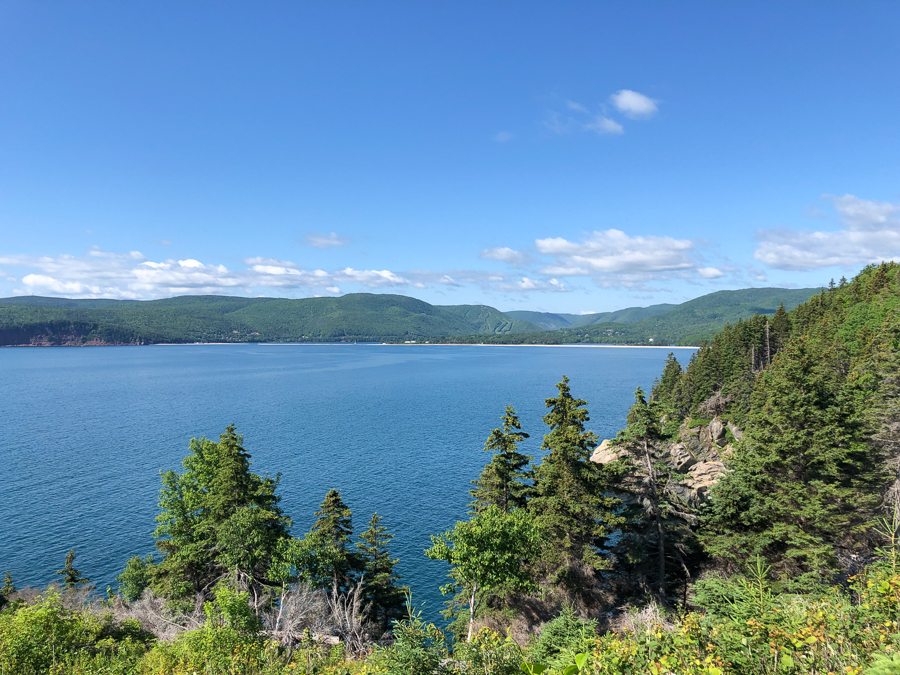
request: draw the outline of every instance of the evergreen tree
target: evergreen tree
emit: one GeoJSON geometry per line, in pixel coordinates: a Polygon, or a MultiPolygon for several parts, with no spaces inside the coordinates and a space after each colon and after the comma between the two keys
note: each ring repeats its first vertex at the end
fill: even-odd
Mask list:
{"type": "Polygon", "coordinates": [[[315,516],[319,517],[305,538],[309,547],[314,551],[315,569],[310,570],[309,579],[315,586],[324,587],[328,586],[340,592],[347,592],[360,566],[359,556],[352,547],[352,513],[342,500],[340,491],[333,489],[328,492],[315,516]]]}
{"type": "Polygon", "coordinates": [[[596,435],[585,430],[584,425],[589,419],[584,400],[572,398],[567,376],[557,385],[559,396],[544,400],[550,411],[543,419],[551,430],[544,438],[542,449],[548,451],[536,471],[535,494],[527,506],[546,535],[547,545],[542,559],[552,577],[573,590],[579,590],[581,576],[593,577],[595,572],[610,568],[610,563],[603,555],[608,534],[623,520],[616,514],[621,502],[610,494],[615,476],[612,469],[590,461],[590,456],[597,443],[596,435]]]}
{"type": "Polygon", "coordinates": [[[791,330],[791,322],[782,302],[771,320],[771,329],[774,351],[776,353],[785,347],[789,338],[791,330]]]}
{"type": "Polygon", "coordinates": [[[8,601],[12,594],[16,592],[16,588],[11,575],[10,571],[5,571],[4,576],[3,585],[0,589],[0,610],[8,601]]]}
{"type": "Polygon", "coordinates": [[[729,470],[713,489],[702,538],[707,551],[721,560],[738,564],[757,555],[763,556],[792,589],[805,590],[828,578],[836,568],[836,548],[853,549],[870,522],[884,478],[880,463],[863,440],[856,378],[846,381],[839,363],[846,359],[837,348],[827,352],[809,345],[806,338],[789,344],[770,369],[766,369],[754,391],[747,437],[729,462],[729,470]]]}
{"type": "Polygon", "coordinates": [[[250,456],[242,446],[243,439],[231,424],[217,443],[204,438],[190,440],[190,453],[183,461],[184,473],[169,471],[162,475],[163,488],[160,493],[160,513],[156,520],[159,524],[154,534],[163,559],[151,572],[155,592],[173,598],[186,598],[196,593],[208,593],[215,583],[228,574],[242,574],[250,584],[267,583],[268,568],[280,541],[288,536],[291,521],[278,506],[280,499],[275,493],[280,478],[261,477],[250,472],[250,456]]]}
{"type": "Polygon", "coordinates": [[[154,559],[152,553],[143,559],[139,556],[135,556],[128,560],[122,573],[115,578],[119,583],[118,592],[129,602],[134,602],[140,598],[143,592],[150,584],[150,574],[154,564],[154,559]]]}
{"type": "Polygon", "coordinates": [[[368,529],[360,535],[360,541],[356,544],[361,561],[365,599],[369,607],[369,618],[384,630],[388,628],[392,620],[402,618],[404,614],[406,588],[397,584],[401,577],[393,570],[398,559],[392,559],[387,548],[393,537],[380,523],[382,518],[376,512],[370,520],[368,529]]]}
{"type": "Polygon", "coordinates": [[[682,569],[687,569],[685,540],[692,538],[690,526],[695,518],[690,509],[673,489],[682,477],[668,464],[655,454],[655,447],[665,438],[659,424],[657,406],[646,400],[643,390],[639,387],[635,392],[635,401],[626,417],[626,426],[613,441],[613,445],[626,451],[631,459],[631,471],[636,475],[630,483],[625,511],[626,522],[622,527],[624,535],[618,546],[626,551],[624,558],[634,562],[644,559],[643,552],[655,549],[656,565],[656,593],[664,600],[667,593],[667,558],[675,558],[682,569]]]}
{"type": "Polygon", "coordinates": [[[89,583],[89,579],[80,575],[82,574],[74,566],[74,560],[76,555],[74,550],[70,550],[65,559],[65,564],[63,569],[57,571],[55,574],[61,576],[66,590],[73,590],[80,585],[89,583]]]}
{"type": "Polygon", "coordinates": [[[469,493],[475,499],[469,507],[476,513],[484,510],[491,505],[497,505],[503,512],[508,512],[512,509],[524,507],[531,487],[525,482],[531,479],[533,475],[529,468],[531,457],[518,452],[517,444],[530,436],[522,431],[519,420],[512,406],[506,406],[502,427],[494,429],[485,443],[484,450],[495,452],[490,462],[484,469],[478,479],[471,482],[477,487],[469,493]]]}

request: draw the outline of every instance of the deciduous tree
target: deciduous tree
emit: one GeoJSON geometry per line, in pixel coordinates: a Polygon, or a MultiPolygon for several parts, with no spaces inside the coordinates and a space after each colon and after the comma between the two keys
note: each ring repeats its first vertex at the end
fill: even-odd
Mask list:
{"type": "Polygon", "coordinates": [[[468,598],[469,620],[467,641],[471,640],[479,593],[503,597],[514,592],[530,592],[538,589],[530,571],[530,564],[536,560],[540,550],[540,531],[527,511],[517,509],[505,514],[499,507],[492,505],[468,521],[456,523],[453,529],[438,536],[432,536],[432,546],[424,552],[428,558],[448,562],[452,567],[449,575],[454,582],[443,587],[441,592],[448,594],[463,590],[468,598]]]}

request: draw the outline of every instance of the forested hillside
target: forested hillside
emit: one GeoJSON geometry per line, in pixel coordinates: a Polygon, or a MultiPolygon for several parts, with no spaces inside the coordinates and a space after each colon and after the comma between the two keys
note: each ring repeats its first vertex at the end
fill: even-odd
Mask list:
{"type": "Polygon", "coordinates": [[[842,280],[796,308],[729,324],[683,366],[672,355],[649,395],[638,388],[623,430],[603,443],[591,432],[587,402],[576,398],[564,376],[546,402],[541,460],[535,461],[517,448],[530,432],[508,406],[484,445],[489,461],[473,483],[469,515],[445,533],[436,533],[418,565],[440,560],[449,567],[447,630],[426,623],[404,594],[389,551],[391,538],[374,514],[360,535],[338,489],[326,494],[310,531],[297,534],[279,504],[278,479],[256,475],[233,425],[218,440],[192,440],[182,471],[162,474],[155,556],[125,560],[118,590],[90,599],[73,550],[63,563],[57,588],[18,590],[7,573],[0,596],[0,669],[18,673],[348,673],[513,675],[517,673],[703,675],[838,673],[885,675],[900,673],[900,264],[868,266],[850,284],[842,280]]]}
{"type": "Polygon", "coordinates": [[[646,307],[632,307],[610,312],[595,313],[580,315],[561,313],[556,314],[543,312],[521,311],[514,311],[506,312],[510,316],[536,324],[547,330],[556,330],[562,328],[583,326],[598,323],[634,323],[643,319],[663,313],[677,306],[670,304],[658,304],[646,307]]]}
{"type": "MultiPolygon", "coordinates": [[[[714,292],[675,306],[658,305],[647,308],[631,308],[602,315],[586,315],[590,317],[602,316],[607,318],[582,325],[580,316],[571,326],[545,332],[508,334],[483,337],[473,336],[455,341],[482,342],[497,344],[592,344],[651,345],[698,345],[713,338],[726,324],[748,319],[756,315],[774,315],[780,305],[789,311],[816,293],[821,289],[791,289],[763,288],[714,292]]],[[[529,313],[533,322],[540,322],[542,317],[529,313]]],[[[560,320],[573,315],[548,315],[560,320]]],[[[545,322],[554,323],[552,318],[544,318],[545,322]]]]}
{"type": "Polygon", "coordinates": [[[385,294],[349,294],[336,298],[284,299],[211,296],[187,296],[151,301],[76,300],[26,297],[0,300],[0,344],[135,344],[200,342],[345,341],[394,341],[421,340],[444,336],[536,331],[538,326],[511,318],[488,306],[436,306],[405,296],[385,294]]]}
{"type": "Polygon", "coordinates": [[[373,341],[386,342],[435,341],[473,343],[536,344],[594,343],[615,344],[698,344],[730,322],[760,314],[774,313],[781,302],[790,310],[813,293],[813,289],[748,289],[717,292],[676,306],[659,305],[584,316],[530,312],[503,313],[485,305],[434,306],[417,299],[392,294],[350,294],[335,298],[282,299],[215,296],[184,296],[152,301],[130,301],[24,297],[0,299],[0,345],[32,345],[135,344],[209,342],[296,342],[373,341]],[[556,324],[568,326],[555,331],[556,324]],[[537,323],[524,319],[530,315],[537,323]]]}

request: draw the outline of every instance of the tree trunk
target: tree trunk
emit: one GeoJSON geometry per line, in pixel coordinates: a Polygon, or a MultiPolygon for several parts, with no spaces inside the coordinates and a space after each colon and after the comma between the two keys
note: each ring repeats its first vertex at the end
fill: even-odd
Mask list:
{"type": "Polygon", "coordinates": [[[665,534],[658,503],[657,486],[655,473],[650,455],[648,439],[644,438],[643,443],[645,459],[648,475],[649,486],[652,496],[652,506],[658,534],[658,573],[659,577],[658,586],[658,590],[663,601],[665,597],[665,534]]]}
{"type": "Polygon", "coordinates": [[[663,600],[665,599],[666,584],[665,583],[665,538],[662,520],[659,513],[658,507],[655,511],[655,517],[659,540],[658,558],[659,592],[663,600]]]}
{"type": "Polygon", "coordinates": [[[469,608],[470,616],[468,629],[467,642],[471,642],[474,623],[474,618],[475,596],[477,588],[477,583],[474,583],[469,603],[469,608]]]}

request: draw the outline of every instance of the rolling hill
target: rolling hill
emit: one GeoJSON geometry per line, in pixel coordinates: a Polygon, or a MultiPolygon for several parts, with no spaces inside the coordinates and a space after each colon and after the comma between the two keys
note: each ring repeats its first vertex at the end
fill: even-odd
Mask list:
{"type": "Polygon", "coordinates": [[[151,301],[95,301],[23,297],[0,300],[0,344],[128,344],[206,342],[300,341],[392,341],[418,340],[440,337],[540,331],[539,326],[508,317],[495,309],[484,306],[436,306],[405,296],[382,294],[349,294],[335,298],[282,299],[276,298],[244,298],[217,296],[187,296],[151,301]]]}
{"type": "Polygon", "coordinates": [[[504,313],[485,305],[435,305],[401,295],[357,293],[334,298],[287,299],[216,296],[185,296],[149,301],[91,300],[24,296],[0,300],[0,345],[31,345],[132,344],[206,342],[306,342],[363,341],[395,342],[416,341],[523,344],[599,343],[614,344],[699,344],[727,324],[759,314],[773,314],[781,302],[790,310],[820,290],[763,288],[715,292],[675,306],[664,304],[581,316],[577,315],[516,311],[504,313]]]}

